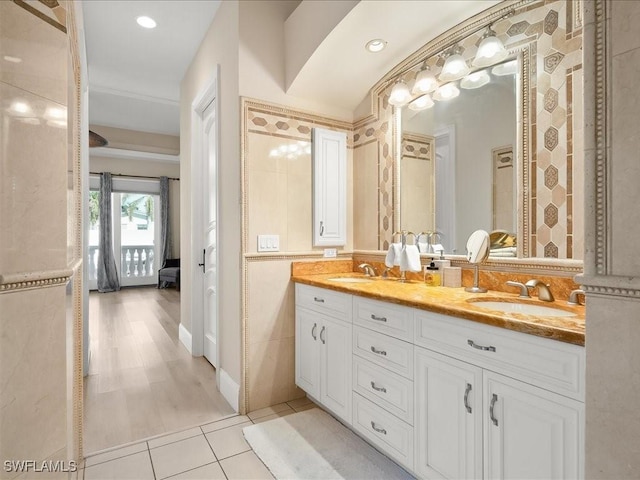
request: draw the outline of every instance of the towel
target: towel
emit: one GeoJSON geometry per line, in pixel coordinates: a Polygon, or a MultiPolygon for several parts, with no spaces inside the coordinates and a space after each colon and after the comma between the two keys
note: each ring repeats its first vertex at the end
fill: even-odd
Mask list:
{"type": "Polygon", "coordinates": [[[440,255],[441,252],[444,252],[444,248],[442,244],[432,244],[431,247],[431,252],[428,253],[434,253],[440,255]]]}
{"type": "Polygon", "coordinates": [[[424,253],[431,253],[430,250],[430,244],[426,242],[418,242],[418,248],[419,252],[424,253]]]}
{"type": "Polygon", "coordinates": [[[402,243],[392,243],[389,248],[388,252],[385,259],[385,265],[390,268],[394,266],[400,265],[400,260],[402,249],[402,243]]]}
{"type": "Polygon", "coordinates": [[[406,245],[404,249],[401,251],[400,260],[400,271],[420,272],[421,270],[420,253],[416,245],[406,245]]]}
{"type": "Polygon", "coordinates": [[[516,247],[506,247],[502,248],[496,249],[491,249],[490,252],[490,256],[497,257],[514,257],[518,254],[517,253],[516,247]]]}

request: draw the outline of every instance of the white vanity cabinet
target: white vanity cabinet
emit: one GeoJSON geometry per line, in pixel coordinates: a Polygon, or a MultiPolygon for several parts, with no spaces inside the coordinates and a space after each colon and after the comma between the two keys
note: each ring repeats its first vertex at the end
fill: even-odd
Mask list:
{"type": "Polygon", "coordinates": [[[295,359],[295,380],[297,385],[309,395],[347,423],[351,423],[352,407],[352,351],[351,296],[318,288],[297,284],[296,290],[295,359]]]}

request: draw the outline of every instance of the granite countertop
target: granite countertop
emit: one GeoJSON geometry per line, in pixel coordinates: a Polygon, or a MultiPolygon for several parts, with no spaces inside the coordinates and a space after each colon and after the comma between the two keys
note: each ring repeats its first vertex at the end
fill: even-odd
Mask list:
{"type": "Polygon", "coordinates": [[[430,287],[419,281],[409,281],[402,283],[394,279],[390,280],[377,277],[366,283],[348,283],[332,281],[328,279],[342,277],[355,277],[366,278],[360,273],[330,273],[322,274],[292,275],[291,280],[295,282],[420,309],[457,317],[502,328],[583,346],[585,341],[585,307],[568,305],[566,301],[544,302],[537,299],[521,299],[515,294],[492,291],[485,293],[468,293],[462,288],[430,287]],[[541,316],[518,313],[506,313],[474,305],[474,301],[483,299],[532,304],[537,306],[561,309],[576,314],[571,317],[541,316]]]}

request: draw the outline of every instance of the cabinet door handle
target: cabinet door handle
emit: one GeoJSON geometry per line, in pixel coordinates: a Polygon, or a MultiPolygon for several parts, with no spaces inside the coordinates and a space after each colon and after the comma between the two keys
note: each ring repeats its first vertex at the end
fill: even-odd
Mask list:
{"type": "Polygon", "coordinates": [[[387,431],[383,428],[381,428],[377,427],[374,421],[371,421],[371,425],[374,431],[381,433],[385,435],[387,434],[387,431]]]}
{"type": "Polygon", "coordinates": [[[387,352],[383,350],[378,350],[373,346],[370,347],[370,348],[373,353],[380,355],[386,356],[387,354],[387,352]]]}
{"type": "Polygon", "coordinates": [[[493,346],[484,346],[476,344],[473,340],[468,340],[467,342],[469,346],[479,350],[486,351],[496,352],[496,348],[493,346]]]}
{"type": "Polygon", "coordinates": [[[314,297],[314,301],[319,303],[323,303],[326,301],[322,298],[318,297],[314,297]]]}
{"type": "Polygon", "coordinates": [[[315,342],[317,339],[316,333],[317,327],[317,323],[314,323],[314,326],[312,328],[311,334],[315,342]]]}
{"type": "Polygon", "coordinates": [[[472,407],[469,405],[468,400],[469,395],[472,389],[472,385],[469,383],[467,383],[465,392],[464,397],[464,405],[466,409],[467,412],[471,414],[472,412],[472,407]]]}
{"type": "Polygon", "coordinates": [[[324,228],[323,221],[320,221],[320,236],[323,236],[324,230],[324,228]]]}
{"type": "Polygon", "coordinates": [[[371,381],[371,387],[375,390],[380,392],[385,393],[387,392],[386,388],[382,387],[377,387],[374,381],[371,381]]]}
{"type": "Polygon", "coordinates": [[[325,338],[323,336],[324,331],[325,333],[325,328],[327,327],[323,326],[320,332],[320,338],[323,344],[327,343],[325,342],[325,338]]]}
{"type": "Polygon", "coordinates": [[[387,322],[387,318],[385,317],[379,317],[374,314],[371,314],[371,319],[376,321],[387,322]]]}
{"type": "Polygon", "coordinates": [[[493,393],[492,398],[490,405],[490,418],[494,425],[498,427],[498,421],[494,413],[495,405],[498,399],[497,395],[493,393]]]}

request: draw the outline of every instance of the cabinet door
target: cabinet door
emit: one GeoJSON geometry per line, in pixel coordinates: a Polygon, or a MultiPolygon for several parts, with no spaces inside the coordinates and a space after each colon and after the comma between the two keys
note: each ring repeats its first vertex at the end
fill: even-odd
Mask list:
{"type": "Polygon", "coordinates": [[[302,308],[296,308],[295,341],[295,380],[297,385],[312,397],[318,399],[320,394],[320,361],[319,336],[322,326],[322,317],[318,314],[302,308]]]}
{"type": "Polygon", "coordinates": [[[352,354],[351,350],[352,336],[352,325],[323,316],[323,325],[320,330],[318,339],[321,343],[321,361],[320,376],[321,380],[320,399],[322,404],[349,423],[351,422],[352,413],[351,409],[352,401],[352,354]]]}
{"type": "Polygon", "coordinates": [[[584,404],[560,395],[490,372],[484,371],[485,443],[485,479],[574,479],[583,477],[582,457],[584,409],[584,404]]]}
{"type": "Polygon", "coordinates": [[[313,221],[313,246],[341,246],[346,244],[347,177],[346,158],[347,154],[346,139],[346,133],[318,128],[313,128],[312,134],[313,150],[313,221]]]}
{"type": "Polygon", "coordinates": [[[415,471],[424,478],[453,479],[482,478],[482,369],[464,362],[416,347],[414,387],[415,391],[415,420],[414,424],[416,448],[415,471]]]}

